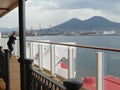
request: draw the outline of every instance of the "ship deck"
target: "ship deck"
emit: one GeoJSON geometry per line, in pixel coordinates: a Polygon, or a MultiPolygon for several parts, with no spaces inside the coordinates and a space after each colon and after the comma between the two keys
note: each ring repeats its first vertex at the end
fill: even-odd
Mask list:
{"type": "MultiPolygon", "coordinates": [[[[16,57],[15,56],[11,56],[13,57],[10,57],[10,90],[21,90],[20,85],[20,65],[16,57]]],[[[0,78],[0,90],[7,90],[5,88],[5,84],[2,78],[0,78]]],[[[59,82],[60,82],[64,79],[59,77],[53,78],[52,76],[53,79],[59,82]]],[[[42,70],[44,71],[40,71],[42,72],[50,77],[51,77],[50,73],[46,71],[42,70]]],[[[39,69],[36,67],[35,65],[36,69],[39,69]]]]}
{"type": "MultiPolygon", "coordinates": [[[[11,56],[13,57],[10,57],[10,90],[21,90],[20,85],[20,65],[16,57],[15,56],[11,56]]],[[[47,72],[43,70],[44,71],[40,71],[42,72],[55,80],[61,83],[62,83],[63,78],[57,77],[53,77],[55,78],[51,77],[50,73],[47,72]]],[[[3,82],[2,78],[0,78],[0,90],[7,90],[5,89],[6,87],[4,81],[3,82]]],[[[83,87],[79,90],[85,90],[83,87]]],[[[36,69],[37,69],[37,68],[36,67],[36,69]]]]}
{"type": "MultiPolygon", "coordinates": [[[[15,56],[11,56],[13,57],[10,57],[10,90],[21,90],[20,85],[20,65],[16,57],[15,56]]],[[[114,89],[117,85],[118,88],[116,89],[119,90],[120,86],[119,88],[120,82],[120,80],[118,79],[113,79],[112,81],[111,77],[104,79],[110,82],[107,82],[107,84],[106,88],[108,88],[107,86],[111,87],[112,85],[112,87],[115,86],[114,89]]],[[[1,78],[0,79],[0,90],[7,90],[5,88],[5,84],[1,78]]],[[[53,79],[57,80],[55,81],[62,82],[62,78],[59,78],[57,77],[53,79]]],[[[45,71],[40,71],[42,72],[50,77],[50,74],[45,71]]],[[[88,86],[89,83],[85,83],[87,86],[83,85],[86,87],[88,86]]],[[[86,90],[84,87],[79,90],[86,90]]],[[[90,85],[91,88],[93,86],[91,82],[90,85]]],[[[90,90],[96,90],[95,87],[92,89],[90,90]]],[[[95,82],[92,83],[95,84],[95,82]]],[[[104,89],[106,90],[108,89],[104,89]]]]}

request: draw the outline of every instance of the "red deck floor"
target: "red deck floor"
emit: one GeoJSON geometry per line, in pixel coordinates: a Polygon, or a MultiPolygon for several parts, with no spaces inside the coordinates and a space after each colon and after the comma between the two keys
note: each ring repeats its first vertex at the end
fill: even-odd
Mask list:
{"type": "MultiPolygon", "coordinates": [[[[112,76],[105,76],[104,79],[104,90],[120,90],[120,78],[116,78],[112,76]]],[[[84,84],[83,84],[85,88],[87,88],[89,90],[96,90],[96,81],[95,77],[85,77],[84,80],[84,84]]]]}

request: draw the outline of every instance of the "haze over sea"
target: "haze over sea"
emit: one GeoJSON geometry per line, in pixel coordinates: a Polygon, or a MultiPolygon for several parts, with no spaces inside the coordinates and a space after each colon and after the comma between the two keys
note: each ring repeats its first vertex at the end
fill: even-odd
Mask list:
{"type": "MultiPolygon", "coordinates": [[[[27,37],[28,40],[50,40],[52,42],[74,42],[79,45],[83,45],[98,46],[102,47],[119,48],[120,50],[120,36],[40,36],[38,37],[27,37]]],[[[76,67],[77,73],[77,77],[90,76],[95,76],[96,72],[96,58],[95,53],[96,55],[97,50],[92,50],[77,48],[77,60],[76,67]]],[[[120,73],[119,75],[120,69],[119,70],[120,66],[120,56],[119,52],[115,53],[117,52],[104,51],[108,53],[105,53],[105,65],[104,72],[105,70],[105,75],[112,75],[118,77],[120,77],[120,73]]]]}

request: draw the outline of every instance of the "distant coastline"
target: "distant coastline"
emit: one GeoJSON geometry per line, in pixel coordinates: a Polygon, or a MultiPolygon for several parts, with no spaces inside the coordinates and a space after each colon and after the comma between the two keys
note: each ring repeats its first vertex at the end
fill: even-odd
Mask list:
{"type": "MultiPolygon", "coordinates": [[[[47,28],[41,29],[43,28],[37,29],[32,28],[30,29],[26,29],[26,36],[36,36],[51,35],[49,36],[53,35],[57,35],[70,36],[79,36],[83,35],[81,36],[96,35],[120,35],[120,23],[113,22],[103,17],[99,16],[95,16],[89,19],[85,20],[83,20],[83,21],[79,19],[75,18],[73,18],[67,21],[55,26],[47,28]]],[[[18,28],[10,28],[12,29],[6,28],[0,28],[0,32],[4,35],[9,35],[10,32],[15,31],[19,34],[19,32],[18,28]]]]}

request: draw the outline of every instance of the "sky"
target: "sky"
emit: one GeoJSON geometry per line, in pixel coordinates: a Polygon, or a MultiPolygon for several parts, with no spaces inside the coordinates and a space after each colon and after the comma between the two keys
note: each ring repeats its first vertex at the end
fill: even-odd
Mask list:
{"type": "MultiPolygon", "coordinates": [[[[72,18],[77,18],[81,20],[85,20],[90,18],[94,16],[102,16],[112,21],[120,23],[120,0],[27,0],[25,6],[26,6],[25,10],[26,24],[26,28],[30,29],[31,28],[37,29],[42,28],[47,28],[58,25],[62,23],[71,19],[72,18]]],[[[4,17],[0,18],[0,27],[4,27],[11,28],[18,27],[18,8],[16,8],[6,15],[4,17]]]]}

